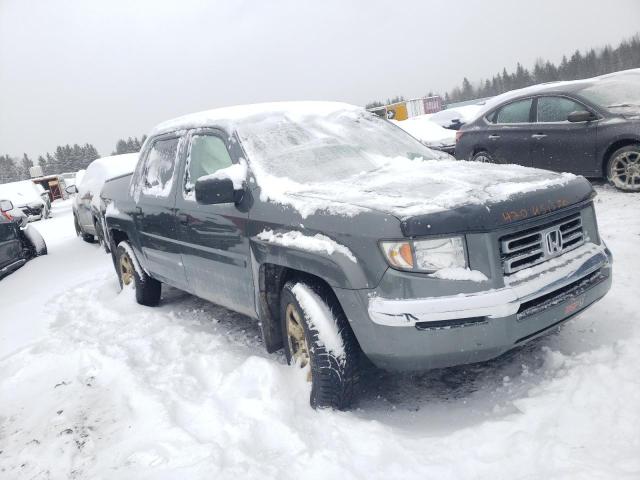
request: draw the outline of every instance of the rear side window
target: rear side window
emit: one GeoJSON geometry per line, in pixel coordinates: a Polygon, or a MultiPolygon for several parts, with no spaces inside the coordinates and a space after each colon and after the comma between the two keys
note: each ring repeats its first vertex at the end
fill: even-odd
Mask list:
{"type": "Polygon", "coordinates": [[[537,109],[537,122],[561,122],[566,121],[569,114],[576,111],[584,111],[585,107],[574,101],[566,98],[549,96],[550,97],[542,97],[538,98],[537,109]]]}
{"type": "Polygon", "coordinates": [[[222,139],[213,135],[193,135],[189,153],[185,179],[185,191],[190,192],[193,188],[198,178],[215,173],[216,171],[232,166],[232,161],[226,146],[222,139]]]}
{"type": "Polygon", "coordinates": [[[159,140],[154,142],[147,156],[144,169],[142,175],[142,192],[147,195],[164,196],[168,196],[171,191],[173,175],[174,171],[179,142],[179,138],[169,138],[171,139],[159,140]]]}
{"type": "Polygon", "coordinates": [[[497,111],[493,119],[495,123],[504,123],[508,124],[517,123],[530,123],[530,114],[532,103],[532,99],[527,99],[525,100],[517,101],[506,105],[497,111]]]}

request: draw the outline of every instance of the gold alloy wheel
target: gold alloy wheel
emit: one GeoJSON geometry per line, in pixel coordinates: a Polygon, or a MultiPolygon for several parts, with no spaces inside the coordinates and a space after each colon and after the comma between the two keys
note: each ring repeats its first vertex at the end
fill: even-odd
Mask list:
{"type": "Polygon", "coordinates": [[[129,285],[133,280],[133,268],[131,260],[128,254],[125,254],[120,257],[120,274],[123,285],[129,285]]]}
{"type": "MultiPolygon", "coordinates": [[[[306,367],[310,365],[310,359],[309,350],[304,331],[300,314],[295,305],[291,303],[287,305],[285,314],[287,334],[287,339],[293,362],[297,364],[302,368],[306,367]]],[[[311,373],[310,368],[306,379],[311,382],[311,373]]]]}
{"type": "Polygon", "coordinates": [[[640,187],[640,152],[628,151],[620,154],[613,160],[611,170],[611,180],[613,181],[614,185],[622,189],[627,189],[636,187],[640,187]]]}

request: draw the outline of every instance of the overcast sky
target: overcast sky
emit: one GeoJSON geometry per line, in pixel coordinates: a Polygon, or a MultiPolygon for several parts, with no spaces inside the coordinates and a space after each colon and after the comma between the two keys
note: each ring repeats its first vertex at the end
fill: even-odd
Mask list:
{"type": "Polygon", "coordinates": [[[37,155],[54,149],[57,144],[92,142],[104,157],[114,149],[117,138],[143,135],[159,122],[186,113],[228,105],[266,101],[311,99],[344,101],[359,104],[396,95],[419,97],[430,90],[443,92],[460,83],[464,75],[473,80],[488,77],[505,67],[512,70],[518,61],[530,67],[538,56],[558,62],[563,54],[608,43],[613,45],[639,31],[640,0],[560,0],[526,2],[509,0],[379,1],[317,0],[313,1],[93,0],[0,0],[0,153],[37,155]]]}

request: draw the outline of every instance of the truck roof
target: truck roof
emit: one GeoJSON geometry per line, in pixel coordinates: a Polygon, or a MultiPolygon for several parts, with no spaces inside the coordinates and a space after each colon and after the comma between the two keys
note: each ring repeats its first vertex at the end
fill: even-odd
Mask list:
{"type": "Polygon", "coordinates": [[[270,113],[290,116],[321,115],[326,115],[343,110],[363,110],[363,108],[340,102],[314,101],[294,101],[292,102],[277,102],[250,104],[213,109],[186,115],[162,122],[153,129],[150,136],[173,131],[200,127],[215,126],[230,130],[244,119],[251,117],[270,113]]]}

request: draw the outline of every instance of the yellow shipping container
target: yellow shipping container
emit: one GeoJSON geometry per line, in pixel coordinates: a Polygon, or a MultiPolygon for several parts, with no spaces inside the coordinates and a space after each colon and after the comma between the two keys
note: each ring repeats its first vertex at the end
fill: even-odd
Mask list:
{"type": "Polygon", "coordinates": [[[406,103],[402,102],[403,103],[399,103],[386,106],[387,118],[399,121],[408,119],[408,113],[406,103]]]}

